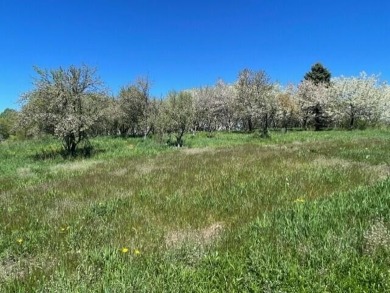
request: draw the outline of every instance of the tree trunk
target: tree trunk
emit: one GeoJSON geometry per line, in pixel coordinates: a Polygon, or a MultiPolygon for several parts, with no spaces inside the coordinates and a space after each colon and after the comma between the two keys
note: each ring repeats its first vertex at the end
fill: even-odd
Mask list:
{"type": "Polygon", "coordinates": [[[253,129],[253,126],[251,118],[248,118],[247,122],[248,124],[248,129],[250,133],[253,129]]]}
{"type": "Polygon", "coordinates": [[[70,156],[68,155],[74,156],[76,152],[76,149],[77,145],[75,137],[73,133],[64,137],[63,142],[64,149],[66,154],[66,155],[70,156]]]}
{"type": "Polygon", "coordinates": [[[352,130],[354,129],[355,119],[354,110],[353,105],[350,105],[351,111],[350,120],[349,129],[352,130]]]}
{"type": "Polygon", "coordinates": [[[176,141],[177,147],[182,147],[183,145],[183,140],[182,138],[184,134],[185,130],[185,128],[181,128],[183,129],[179,130],[178,135],[176,137],[176,141]]]}
{"type": "Polygon", "coordinates": [[[269,137],[268,130],[268,113],[267,113],[265,114],[264,114],[262,126],[262,130],[261,137],[265,138],[269,137]]]}
{"type": "Polygon", "coordinates": [[[287,111],[283,111],[282,126],[282,127],[284,131],[284,133],[287,133],[288,123],[287,111]]]}
{"type": "Polygon", "coordinates": [[[315,131],[320,131],[322,127],[321,115],[322,113],[320,112],[322,112],[319,104],[317,104],[314,108],[314,113],[315,117],[314,118],[315,127],[315,131]]]}

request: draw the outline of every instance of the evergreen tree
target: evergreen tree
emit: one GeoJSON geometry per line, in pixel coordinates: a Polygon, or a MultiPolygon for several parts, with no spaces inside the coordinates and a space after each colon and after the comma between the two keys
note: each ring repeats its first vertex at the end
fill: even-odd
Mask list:
{"type": "MultiPolygon", "coordinates": [[[[310,82],[316,86],[323,86],[327,87],[330,85],[331,73],[320,63],[316,63],[311,67],[311,71],[307,72],[304,77],[306,81],[310,82]]],[[[309,110],[314,116],[314,126],[316,131],[321,130],[329,125],[329,118],[326,114],[320,102],[317,102],[310,107],[309,110]]]]}
{"type": "Polygon", "coordinates": [[[316,86],[320,83],[324,83],[328,85],[330,84],[331,74],[321,63],[316,63],[311,67],[311,71],[307,72],[304,77],[305,81],[306,80],[312,81],[316,86]]]}

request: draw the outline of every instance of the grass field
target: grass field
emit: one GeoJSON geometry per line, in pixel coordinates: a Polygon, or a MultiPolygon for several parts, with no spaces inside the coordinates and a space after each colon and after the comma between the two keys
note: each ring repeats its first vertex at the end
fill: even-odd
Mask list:
{"type": "Polygon", "coordinates": [[[271,133],[271,139],[264,140],[253,134],[217,133],[212,139],[201,133],[186,136],[186,147],[178,149],[159,145],[152,140],[111,138],[93,138],[94,152],[90,158],[65,160],[59,155],[60,145],[53,140],[0,143],[0,292],[390,292],[390,132],[383,130],[362,131],[344,131],[271,133]]]}

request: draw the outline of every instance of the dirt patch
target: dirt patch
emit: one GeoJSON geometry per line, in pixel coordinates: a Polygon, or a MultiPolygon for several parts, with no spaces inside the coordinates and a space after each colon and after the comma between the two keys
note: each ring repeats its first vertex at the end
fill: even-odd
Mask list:
{"type": "Polygon", "coordinates": [[[0,262],[0,280],[6,281],[9,280],[17,279],[21,278],[26,275],[26,270],[21,264],[21,263],[16,260],[10,259],[5,259],[0,262]]]}
{"type": "Polygon", "coordinates": [[[367,254],[375,254],[375,252],[381,249],[384,250],[389,251],[390,247],[390,232],[387,227],[386,223],[382,219],[378,219],[365,231],[363,235],[364,243],[364,252],[367,254]]]}
{"type": "Polygon", "coordinates": [[[219,222],[215,223],[202,229],[196,230],[180,230],[168,232],[165,236],[165,243],[166,247],[171,248],[176,248],[181,246],[187,243],[193,243],[199,245],[207,245],[211,243],[217,239],[221,234],[224,228],[223,223],[219,222]]]}
{"type": "Polygon", "coordinates": [[[3,281],[11,281],[17,279],[22,279],[29,275],[32,271],[37,270],[44,270],[52,268],[55,264],[55,261],[45,256],[35,257],[27,256],[29,257],[23,257],[23,259],[19,259],[11,257],[3,258],[5,259],[0,260],[0,283],[3,281]]]}

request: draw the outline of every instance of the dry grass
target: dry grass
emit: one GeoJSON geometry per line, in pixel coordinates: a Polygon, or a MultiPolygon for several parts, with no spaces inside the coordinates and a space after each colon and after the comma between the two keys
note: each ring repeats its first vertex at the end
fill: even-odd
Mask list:
{"type": "Polygon", "coordinates": [[[49,221],[52,220],[60,220],[66,215],[77,213],[77,211],[79,211],[84,208],[88,204],[84,201],[70,198],[61,198],[63,199],[58,199],[54,202],[54,206],[50,208],[47,212],[46,216],[49,221]]]}
{"type": "Polygon", "coordinates": [[[120,169],[113,171],[109,174],[111,174],[115,176],[122,177],[126,175],[129,171],[127,168],[120,168],[120,169]]]}
{"type": "Polygon", "coordinates": [[[12,280],[18,279],[22,279],[26,277],[34,271],[38,270],[43,272],[47,271],[51,269],[55,266],[56,261],[54,259],[50,259],[46,256],[41,255],[39,256],[28,256],[21,259],[17,259],[9,257],[1,260],[0,263],[0,283],[5,282],[12,280]]]}
{"type": "Polygon", "coordinates": [[[102,163],[102,161],[90,160],[82,160],[78,161],[59,164],[58,164],[51,167],[51,171],[54,172],[63,171],[67,172],[82,171],[86,171],[96,166],[97,164],[102,163]]]}
{"type": "Polygon", "coordinates": [[[320,156],[311,163],[313,167],[340,168],[347,170],[356,168],[362,170],[363,170],[369,174],[371,174],[372,178],[371,182],[374,183],[385,179],[390,176],[390,166],[385,164],[375,165],[363,162],[359,162],[333,157],[329,158],[329,157],[320,156]]]}
{"type": "Polygon", "coordinates": [[[33,171],[32,171],[30,167],[20,167],[22,168],[18,168],[17,171],[18,176],[22,178],[26,178],[31,177],[35,175],[33,171]]]}
{"type": "Polygon", "coordinates": [[[383,219],[378,219],[363,233],[364,243],[364,253],[371,255],[377,253],[381,250],[390,251],[390,232],[388,228],[385,224],[383,219]]]}
{"type": "Polygon", "coordinates": [[[187,230],[181,230],[171,231],[167,233],[164,238],[166,247],[171,248],[177,248],[189,243],[203,246],[211,244],[214,241],[220,236],[224,229],[224,226],[222,222],[216,222],[207,227],[202,229],[192,230],[191,229],[187,230]]]}
{"type": "Polygon", "coordinates": [[[14,279],[18,279],[23,277],[28,273],[26,269],[20,262],[20,261],[13,259],[3,259],[0,263],[0,282],[14,279]]]}
{"type": "Polygon", "coordinates": [[[144,175],[148,174],[154,171],[154,170],[158,170],[159,168],[155,163],[151,161],[147,161],[147,162],[139,164],[136,167],[136,174],[141,175],[141,176],[144,175]]]}
{"type": "Polygon", "coordinates": [[[211,148],[206,147],[202,148],[181,148],[181,152],[187,155],[195,155],[207,153],[213,152],[217,152],[217,150],[211,148]]]}

